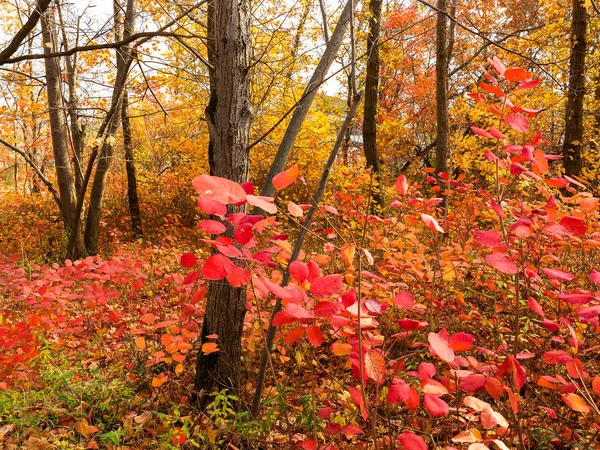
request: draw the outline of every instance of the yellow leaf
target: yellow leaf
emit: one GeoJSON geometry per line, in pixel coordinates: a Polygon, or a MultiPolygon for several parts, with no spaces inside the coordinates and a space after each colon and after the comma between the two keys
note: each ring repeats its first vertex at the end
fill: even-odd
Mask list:
{"type": "Polygon", "coordinates": [[[175,373],[178,374],[182,373],[184,370],[184,366],[180,363],[181,364],[177,364],[177,366],[175,368],[175,373]]]}

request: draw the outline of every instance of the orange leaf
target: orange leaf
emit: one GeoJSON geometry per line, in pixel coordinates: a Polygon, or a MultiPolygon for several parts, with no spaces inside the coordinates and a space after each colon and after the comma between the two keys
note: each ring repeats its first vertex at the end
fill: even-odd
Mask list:
{"type": "Polygon", "coordinates": [[[284,189],[286,187],[292,184],[296,181],[299,172],[297,166],[293,166],[288,169],[274,176],[272,183],[274,187],[278,190],[284,189]]]}
{"type": "Polygon", "coordinates": [[[341,249],[341,254],[342,258],[344,261],[348,266],[352,266],[355,254],[356,246],[353,244],[348,243],[344,245],[341,249]]]}
{"type": "Polygon", "coordinates": [[[343,356],[347,355],[351,353],[352,347],[350,344],[338,343],[334,343],[331,345],[331,349],[334,355],[339,356],[343,356]]]}
{"type": "Polygon", "coordinates": [[[134,340],[135,344],[140,350],[144,350],[146,347],[146,345],[145,340],[143,336],[139,336],[134,340]]]}
{"type": "Polygon", "coordinates": [[[562,398],[565,404],[575,411],[585,414],[589,413],[591,410],[590,406],[586,402],[583,398],[578,395],[573,393],[570,393],[563,396],[562,398]]]}
{"type": "Polygon", "coordinates": [[[219,351],[217,347],[217,343],[212,342],[208,342],[203,344],[201,349],[204,355],[207,355],[211,353],[219,351]]]}
{"type": "Polygon", "coordinates": [[[373,349],[368,351],[365,355],[365,369],[367,374],[376,384],[380,384],[383,380],[385,375],[385,361],[383,357],[379,351],[373,349]]]}
{"type": "Polygon", "coordinates": [[[164,374],[157,375],[159,376],[154,377],[151,383],[152,386],[155,387],[159,387],[161,386],[167,381],[168,377],[164,374]]]}

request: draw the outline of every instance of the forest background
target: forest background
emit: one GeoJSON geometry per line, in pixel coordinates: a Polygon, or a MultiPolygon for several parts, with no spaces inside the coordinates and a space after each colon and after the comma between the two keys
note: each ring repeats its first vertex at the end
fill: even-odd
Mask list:
{"type": "Polygon", "coordinates": [[[598,207],[600,100],[597,4],[592,0],[470,2],[466,0],[272,2],[247,0],[70,2],[13,0],[0,3],[3,16],[0,53],[0,442],[7,448],[269,448],[530,449],[595,448],[600,445],[599,238],[598,207]]]}

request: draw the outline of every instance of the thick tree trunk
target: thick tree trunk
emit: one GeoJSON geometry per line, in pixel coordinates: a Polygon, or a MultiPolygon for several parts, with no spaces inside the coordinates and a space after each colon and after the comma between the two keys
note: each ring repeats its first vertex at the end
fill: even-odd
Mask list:
{"type": "MultiPolygon", "coordinates": [[[[71,231],[74,227],[75,216],[76,195],[69,155],[67,126],[64,113],[64,108],[60,83],[60,72],[59,59],[55,57],[47,57],[44,59],[45,65],[48,103],[53,151],[61,202],[61,212],[67,230],[71,231]]],[[[52,10],[47,10],[42,17],[42,26],[43,48],[46,55],[56,51],[57,33],[52,10]]],[[[76,227],[77,229],[74,239],[74,248],[73,257],[82,257],[87,255],[80,227],[76,227]]]]}
{"type": "MultiPolygon", "coordinates": [[[[91,254],[97,254],[100,223],[107,178],[114,151],[115,138],[121,118],[121,108],[125,86],[132,57],[132,50],[127,47],[122,47],[117,50],[117,72],[111,102],[111,108],[114,112],[109,121],[105,133],[101,151],[98,161],[90,194],[90,200],[84,238],[87,251],[91,254]]],[[[133,34],[135,23],[135,16],[136,0],[128,0],[127,4],[123,39],[127,38],[133,34]]],[[[119,25],[115,24],[117,29],[119,25]]]]}
{"type": "Polygon", "coordinates": [[[341,45],[351,17],[359,0],[347,0],[334,31],[320,60],[307,86],[301,99],[298,103],[281,142],[261,191],[261,195],[266,196],[274,196],[275,190],[272,181],[273,177],[284,170],[290,154],[303,123],[321,84],[325,78],[329,69],[331,66],[341,45]]]}
{"type": "Polygon", "coordinates": [[[131,126],[129,116],[129,109],[128,94],[125,89],[123,96],[121,120],[122,124],[124,149],[127,179],[127,186],[129,213],[131,220],[133,234],[137,237],[143,236],[142,228],[139,204],[139,199],[137,189],[137,183],[131,126]]]}
{"type": "Polygon", "coordinates": [[[578,175],[582,168],[583,131],[583,102],[585,94],[585,59],[587,44],[586,37],[588,17],[584,4],[584,0],[572,0],[571,46],[570,59],[568,96],[565,115],[565,136],[562,149],[565,172],[569,175],[578,175]]]}
{"type": "Polygon", "coordinates": [[[367,41],[367,60],[365,90],[364,105],[363,128],[363,141],[366,164],[374,172],[379,187],[373,195],[373,199],[376,204],[382,205],[380,163],[376,140],[377,136],[377,124],[376,119],[377,115],[379,76],[380,67],[379,48],[380,25],[382,4],[382,0],[370,0],[369,5],[369,31],[367,41]]]}
{"type": "Polygon", "coordinates": [[[449,135],[448,114],[448,66],[449,62],[448,45],[448,19],[446,15],[447,7],[447,0],[437,0],[436,45],[436,121],[437,127],[435,168],[437,173],[448,171],[448,159],[449,155],[448,146],[449,135]]]}
{"type": "MultiPolygon", "coordinates": [[[[208,7],[209,60],[212,66],[210,73],[211,98],[205,112],[209,130],[209,159],[211,175],[230,179],[239,183],[246,181],[248,173],[248,147],[252,113],[249,84],[249,56],[250,34],[249,0],[212,0],[208,7]]],[[[234,288],[225,281],[210,283],[201,339],[203,343],[209,341],[206,336],[217,333],[219,352],[208,355],[198,352],[195,386],[198,393],[216,388],[228,388],[235,391],[240,387],[241,342],[244,319],[246,312],[246,288],[234,288]]]]}

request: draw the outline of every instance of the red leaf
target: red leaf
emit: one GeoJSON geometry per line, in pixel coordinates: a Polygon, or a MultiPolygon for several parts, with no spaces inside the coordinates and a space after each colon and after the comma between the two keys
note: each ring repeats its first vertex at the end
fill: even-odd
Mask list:
{"type": "Polygon", "coordinates": [[[214,254],[209,257],[204,263],[202,271],[203,276],[208,280],[220,280],[224,278],[230,272],[236,267],[229,258],[223,255],[219,254],[214,254]]]}
{"type": "Polygon", "coordinates": [[[554,279],[555,280],[566,282],[570,281],[576,277],[572,274],[568,272],[556,269],[544,268],[540,269],[550,278],[554,279]]]}
{"type": "Polygon", "coordinates": [[[545,314],[541,306],[533,297],[529,297],[528,300],[528,306],[530,310],[544,318],[545,314]]]}
{"type": "Polygon", "coordinates": [[[286,170],[278,174],[273,177],[272,182],[273,186],[278,190],[284,189],[286,187],[292,184],[296,181],[299,172],[298,167],[294,165],[286,170]]]}
{"type": "Polygon", "coordinates": [[[449,413],[449,407],[447,403],[443,400],[431,394],[424,394],[423,401],[424,408],[432,415],[438,417],[446,417],[449,413]]]}
{"type": "Polygon", "coordinates": [[[497,139],[508,139],[508,137],[495,128],[494,127],[490,127],[490,131],[489,132],[492,136],[493,137],[497,139]]]}
{"type": "Polygon", "coordinates": [[[405,431],[399,435],[398,439],[400,443],[404,450],[427,450],[428,446],[421,437],[409,431],[405,431]]]}
{"type": "Polygon", "coordinates": [[[466,333],[462,332],[458,332],[451,336],[449,340],[449,343],[453,350],[456,352],[466,351],[471,349],[475,341],[475,337],[471,334],[466,333]]]}
{"type": "Polygon", "coordinates": [[[492,398],[497,399],[501,398],[504,393],[504,387],[502,383],[496,378],[487,378],[485,384],[485,388],[488,393],[492,398]]]}
{"type": "Polygon", "coordinates": [[[308,265],[300,261],[296,260],[290,264],[289,268],[290,274],[296,282],[301,283],[308,279],[309,274],[309,270],[308,265]]]}
{"type": "Polygon", "coordinates": [[[350,424],[345,426],[344,426],[341,431],[346,437],[355,435],[364,434],[364,432],[361,428],[354,424],[350,424]]]}
{"type": "Polygon", "coordinates": [[[200,175],[192,180],[192,185],[199,195],[209,200],[215,201],[224,204],[229,204],[243,202],[246,200],[246,193],[240,185],[228,179],[206,175],[200,175]]]}
{"type": "Polygon", "coordinates": [[[504,254],[498,253],[494,253],[486,256],[486,262],[491,266],[501,272],[508,274],[515,274],[518,272],[518,268],[516,264],[504,254]]]}
{"type": "Polygon", "coordinates": [[[500,367],[498,368],[497,375],[501,377],[511,373],[513,374],[513,379],[516,389],[519,391],[526,381],[526,374],[523,368],[516,359],[512,356],[508,356],[500,367]]]}
{"type": "Polygon", "coordinates": [[[394,187],[396,191],[399,195],[406,195],[408,192],[408,188],[409,188],[406,177],[402,173],[396,180],[394,184],[394,187]]]}
{"type": "Polygon", "coordinates": [[[488,58],[488,62],[494,69],[498,75],[504,75],[506,70],[506,69],[503,63],[495,56],[492,59],[488,58]]]}
{"type": "Polygon", "coordinates": [[[455,358],[454,350],[453,350],[448,341],[436,333],[430,332],[428,335],[428,340],[432,348],[439,357],[443,360],[447,362],[452,362],[455,358]]]}
{"type": "Polygon", "coordinates": [[[259,208],[268,213],[273,214],[277,213],[277,207],[273,203],[273,197],[256,196],[252,195],[247,195],[246,197],[248,204],[259,208]]]}
{"type": "Polygon", "coordinates": [[[509,81],[517,82],[521,82],[530,79],[532,74],[524,69],[518,67],[514,67],[506,70],[503,76],[509,81]]]}
{"type": "Polygon", "coordinates": [[[185,268],[189,268],[193,267],[196,263],[197,259],[194,253],[188,252],[186,252],[182,254],[180,261],[181,266],[185,268]]]}
{"type": "Polygon", "coordinates": [[[395,305],[400,308],[409,309],[413,307],[414,303],[414,298],[412,294],[406,290],[403,290],[396,294],[393,300],[395,305]]]}
{"type": "Polygon", "coordinates": [[[332,301],[322,301],[317,304],[314,308],[314,312],[316,317],[331,317],[335,314],[337,314],[345,309],[342,304],[338,302],[332,301]]]}
{"type": "Polygon", "coordinates": [[[571,304],[582,305],[591,302],[595,298],[589,294],[560,294],[559,297],[561,300],[571,304]]]}
{"type": "Polygon", "coordinates": [[[596,284],[600,285],[600,273],[595,270],[592,270],[590,276],[590,280],[596,284]]]}
{"type": "Polygon", "coordinates": [[[206,198],[202,196],[198,196],[198,206],[200,210],[207,214],[211,215],[224,216],[227,212],[227,208],[225,204],[215,201],[206,198]]]}
{"type": "Polygon", "coordinates": [[[488,92],[496,95],[501,98],[505,97],[505,93],[499,88],[495,86],[485,83],[480,83],[479,85],[481,89],[482,89],[488,92]]]}
{"type": "Polygon", "coordinates": [[[284,345],[288,345],[296,341],[301,338],[305,331],[304,326],[300,325],[293,330],[286,334],[286,336],[284,340],[284,345]]]}
{"type": "Polygon", "coordinates": [[[349,385],[348,390],[352,399],[356,406],[359,406],[363,419],[366,420],[368,419],[368,413],[361,390],[358,388],[349,385]]]}
{"type": "Polygon", "coordinates": [[[462,378],[459,385],[461,390],[468,393],[473,393],[477,392],[485,387],[486,383],[486,377],[481,374],[471,374],[464,378],[462,378]]]}
{"type": "Polygon", "coordinates": [[[541,79],[536,79],[534,80],[533,80],[521,83],[516,87],[519,89],[528,89],[537,87],[541,82],[541,79]]]}
{"type": "Polygon", "coordinates": [[[523,115],[519,113],[513,113],[505,116],[504,121],[506,124],[515,130],[521,132],[527,132],[529,129],[529,123],[527,118],[523,115]]]}
{"type": "Polygon", "coordinates": [[[316,325],[313,325],[306,328],[306,332],[308,341],[314,346],[317,347],[321,346],[323,339],[322,333],[320,327],[316,325]]]}
{"type": "Polygon", "coordinates": [[[201,272],[200,270],[196,270],[189,273],[185,278],[182,284],[187,285],[192,283],[200,276],[201,272]]]}
{"type": "Polygon", "coordinates": [[[575,236],[579,236],[583,235],[587,232],[587,228],[584,219],[578,218],[571,216],[564,216],[558,223],[564,228],[571,234],[575,236]]]}
{"type": "Polygon", "coordinates": [[[409,319],[401,319],[397,322],[401,328],[405,330],[419,330],[423,328],[420,322],[415,320],[409,319]]]}
{"type": "Polygon", "coordinates": [[[402,380],[400,382],[390,385],[386,399],[388,403],[395,404],[407,401],[410,396],[410,386],[402,380]]]}
{"type": "Polygon", "coordinates": [[[226,277],[229,283],[234,287],[240,287],[246,285],[250,281],[251,275],[251,271],[236,266],[228,273],[226,277]]]}
{"type": "Polygon", "coordinates": [[[444,233],[444,229],[440,226],[435,218],[427,214],[421,213],[421,218],[425,224],[429,229],[443,233],[444,233]]]}
{"type": "Polygon", "coordinates": [[[471,126],[471,131],[472,129],[473,133],[483,137],[490,138],[494,138],[494,137],[491,133],[484,129],[476,126],[471,126]]]}
{"type": "Polygon", "coordinates": [[[310,319],[314,318],[314,312],[308,310],[298,305],[293,303],[288,303],[285,308],[285,312],[295,319],[310,319]]]}
{"type": "Polygon", "coordinates": [[[312,295],[319,297],[328,297],[340,291],[343,287],[343,283],[342,279],[340,275],[327,275],[329,276],[322,277],[315,280],[311,283],[310,291],[312,295]]]}
{"type": "Polygon", "coordinates": [[[495,230],[490,230],[483,232],[474,232],[474,240],[479,243],[487,247],[493,248],[498,246],[502,243],[502,238],[499,232],[495,230]]]}
{"type": "Polygon", "coordinates": [[[202,220],[198,225],[199,228],[205,232],[211,234],[220,234],[226,232],[226,226],[222,223],[218,221],[214,220],[202,220]]]}

